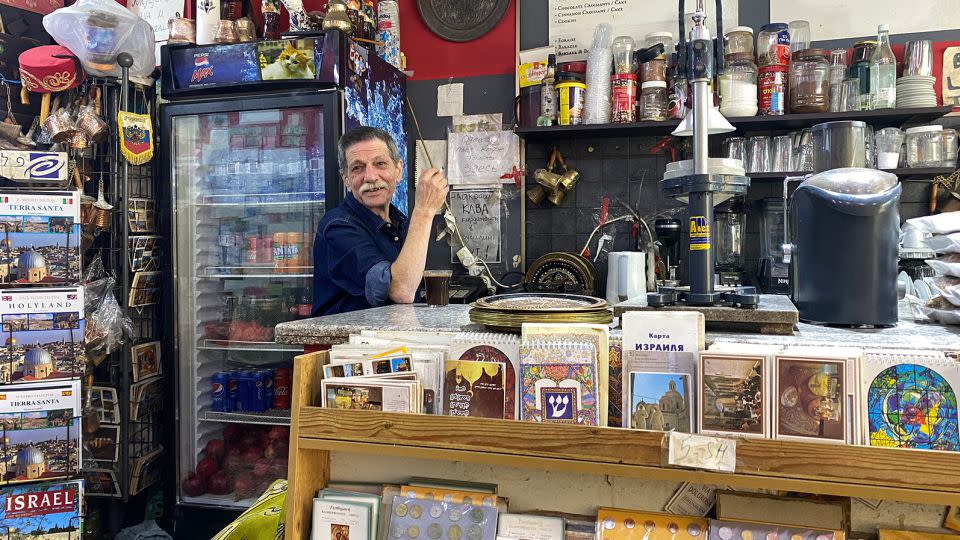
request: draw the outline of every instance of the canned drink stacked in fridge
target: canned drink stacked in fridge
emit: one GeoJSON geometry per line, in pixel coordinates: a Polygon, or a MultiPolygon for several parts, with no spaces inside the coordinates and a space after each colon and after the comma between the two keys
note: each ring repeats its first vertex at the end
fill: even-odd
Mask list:
{"type": "Polygon", "coordinates": [[[286,368],[272,369],[222,371],[215,373],[211,379],[212,410],[218,412],[237,412],[241,413],[262,412],[272,409],[290,409],[290,370],[286,368]]]}

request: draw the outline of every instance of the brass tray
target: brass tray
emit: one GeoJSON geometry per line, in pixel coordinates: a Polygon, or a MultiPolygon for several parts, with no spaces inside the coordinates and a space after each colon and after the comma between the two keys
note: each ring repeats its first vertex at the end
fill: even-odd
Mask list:
{"type": "Polygon", "coordinates": [[[500,313],[474,308],[469,313],[471,322],[482,325],[492,330],[514,332],[520,331],[523,323],[575,323],[608,324],[613,320],[612,311],[604,309],[588,312],[560,313],[538,312],[512,313],[500,313]]]}
{"type": "Polygon", "coordinates": [[[513,293],[485,297],[477,300],[473,306],[482,310],[505,313],[572,313],[605,310],[610,306],[604,299],[589,296],[568,294],[550,293],[513,293]]]}

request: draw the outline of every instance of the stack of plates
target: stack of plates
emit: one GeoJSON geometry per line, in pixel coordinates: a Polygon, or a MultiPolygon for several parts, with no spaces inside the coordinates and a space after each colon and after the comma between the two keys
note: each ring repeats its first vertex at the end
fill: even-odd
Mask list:
{"type": "Polygon", "coordinates": [[[565,294],[537,293],[515,293],[491,296],[477,300],[470,311],[469,315],[472,322],[483,325],[493,330],[515,332],[519,331],[524,322],[539,323],[582,323],[609,324],[612,320],[612,313],[606,300],[589,296],[565,294]]]}
{"type": "Polygon", "coordinates": [[[931,107],[936,107],[937,103],[934,87],[935,81],[935,77],[931,76],[905,76],[897,79],[897,108],[904,108],[931,107]]]}

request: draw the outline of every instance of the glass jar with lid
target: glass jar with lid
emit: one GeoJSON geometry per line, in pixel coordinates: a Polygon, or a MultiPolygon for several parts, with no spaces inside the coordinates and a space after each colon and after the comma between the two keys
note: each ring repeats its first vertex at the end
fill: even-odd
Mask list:
{"type": "Polygon", "coordinates": [[[757,40],[756,53],[760,67],[768,65],[786,65],[790,63],[790,37],[787,23],[771,23],[761,27],[757,40]]]}
{"type": "Polygon", "coordinates": [[[742,52],[727,55],[723,74],[719,77],[720,101],[720,111],[724,116],[732,117],[755,116],[758,111],[757,68],[751,53],[742,52]]]}
{"type": "Polygon", "coordinates": [[[667,99],[667,86],[666,81],[645,81],[641,85],[640,107],[641,121],[661,121],[666,120],[668,100],[667,99]]]}
{"type": "Polygon", "coordinates": [[[871,108],[870,101],[870,59],[878,44],[876,40],[864,40],[854,44],[851,62],[848,73],[849,78],[856,78],[859,80],[860,110],[868,110],[871,108]]]}
{"type": "Polygon", "coordinates": [[[737,26],[728,31],[726,35],[726,46],[725,50],[726,54],[749,54],[754,57],[754,33],[752,28],[748,26],[737,26]]]}
{"type": "Polygon", "coordinates": [[[664,45],[664,54],[659,57],[665,59],[673,51],[675,46],[672,33],[670,32],[651,32],[646,35],[644,39],[644,48],[648,48],[660,43],[664,45]]]}
{"type": "Polygon", "coordinates": [[[907,163],[911,168],[924,167],[940,167],[943,160],[943,125],[929,125],[910,128],[906,130],[906,155],[907,163]]]}
{"type": "Polygon", "coordinates": [[[827,59],[827,51],[823,49],[811,48],[795,52],[791,62],[789,82],[790,112],[795,113],[819,113],[826,112],[829,108],[830,65],[827,59]]]}

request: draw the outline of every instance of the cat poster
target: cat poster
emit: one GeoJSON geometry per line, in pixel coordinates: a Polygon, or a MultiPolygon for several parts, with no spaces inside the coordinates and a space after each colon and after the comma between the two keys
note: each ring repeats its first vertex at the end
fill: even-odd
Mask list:
{"type": "Polygon", "coordinates": [[[262,80],[310,80],[315,79],[316,72],[315,68],[314,51],[315,44],[313,39],[290,39],[292,40],[266,41],[257,44],[257,58],[260,69],[262,80]]]}

